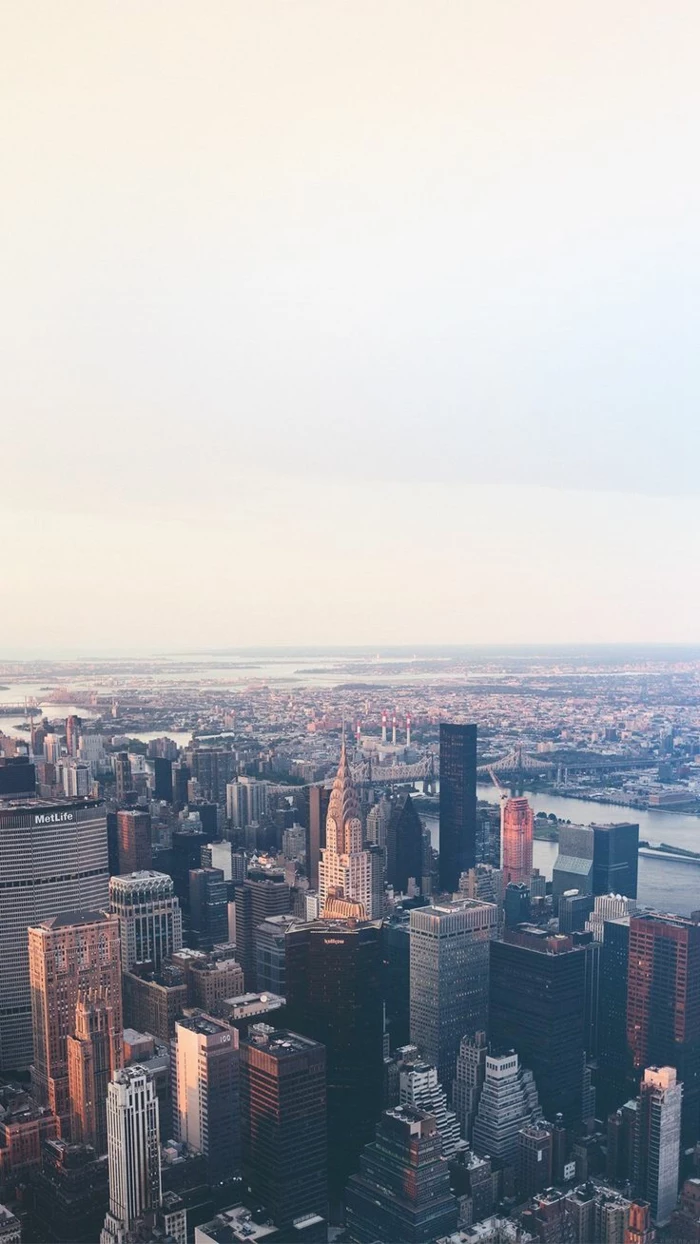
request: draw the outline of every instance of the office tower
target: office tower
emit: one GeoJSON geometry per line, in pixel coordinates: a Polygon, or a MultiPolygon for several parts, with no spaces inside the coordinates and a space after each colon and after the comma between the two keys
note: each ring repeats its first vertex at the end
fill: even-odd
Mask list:
{"type": "Polygon", "coordinates": [[[32,1060],[31,1002],[27,934],[27,927],[47,918],[74,910],[99,909],[107,904],[108,872],[106,818],[102,802],[94,800],[79,803],[33,800],[19,803],[0,803],[0,872],[3,888],[2,919],[0,923],[0,1070],[27,1068],[32,1060]]]}
{"type": "Polygon", "coordinates": [[[209,951],[216,945],[228,942],[228,893],[222,870],[215,868],[198,868],[190,871],[190,923],[192,940],[196,948],[209,951]]]}
{"type": "Polygon", "coordinates": [[[697,1242],[700,1238],[700,1178],[694,1177],[685,1180],[681,1189],[678,1207],[673,1212],[671,1221],[670,1234],[672,1239],[680,1241],[692,1241],[697,1242]]]}
{"type": "Polygon", "coordinates": [[[552,893],[555,913],[558,912],[559,899],[562,894],[576,890],[583,895],[593,893],[594,847],[594,835],[591,827],[576,825],[559,825],[559,847],[553,870],[552,883],[552,893]]]}
{"type": "Polygon", "coordinates": [[[322,915],[330,898],[339,898],[358,905],[361,919],[371,916],[373,907],[372,894],[371,859],[370,852],[364,849],[360,804],[358,795],[352,782],[345,744],[343,740],[339,766],[330,797],[326,822],[326,846],[322,849],[319,867],[319,898],[322,915]]]}
{"type": "Polygon", "coordinates": [[[91,785],[91,775],[87,766],[73,759],[61,760],[59,769],[63,794],[68,798],[85,798],[89,796],[91,785]]]}
{"type": "Polygon", "coordinates": [[[498,913],[495,905],[467,899],[463,901],[414,909],[410,917],[410,987],[411,1039],[426,1060],[437,1067],[440,1083],[451,1088],[455,1076],[456,1063],[462,1037],[486,1029],[489,991],[489,945],[497,933],[498,913]]]}
{"type": "Polygon", "coordinates": [[[369,809],[366,819],[366,838],[367,842],[386,849],[389,824],[394,811],[400,812],[400,809],[394,809],[391,802],[386,795],[382,795],[381,799],[369,809]]]}
{"type": "Polygon", "coordinates": [[[670,1067],[650,1067],[645,1070],[640,1090],[635,1172],[635,1189],[649,1201],[652,1218],[659,1227],[668,1223],[675,1208],[678,1194],[681,1130],[681,1109],[683,1086],[677,1080],[675,1068],[670,1067]]]}
{"type": "Polygon", "coordinates": [[[503,909],[505,922],[508,927],[516,927],[518,924],[529,921],[531,912],[530,901],[530,892],[526,885],[522,884],[509,883],[506,887],[503,900],[503,909]]]}
{"type": "Polygon", "coordinates": [[[0,1204],[0,1244],[21,1244],[22,1228],[20,1221],[6,1206],[0,1204]]]}
{"type": "Polygon", "coordinates": [[[366,1146],[360,1158],[360,1171],[349,1179],[347,1190],[347,1230],[349,1239],[356,1244],[370,1244],[377,1240],[399,1244],[417,1244],[449,1235],[456,1229],[458,1214],[457,1202],[450,1190],[448,1164],[441,1154],[441,1142],[434,1118],[423,1111],[409,1105],[397,1107],[384,1113],[376,1129],[376,1139],[366,1146]]]}
{"type": "Polygon", "coordinates": [[[518,1056],[514,1050],[501,1054],[487,1054],[485,1062],[485,1075],[472,1132],[472,1146],[478,1154],[490,1156],[496,1170],[515,1166],[519,1131],[537,1119],[540,1113],[537,1088],[531,1071],[521,1067],[518,1056]]]}
{"type": "Polygon", "coordinates": [[[559,918],[559,932],[566,934],[577,932],[583,932],[594,905],[594,895],[583,895],[575,890],[570,892],[565,892],[560,896],[558,908],[559,918]]]}
{"type": "Polygon", "coordinates": [[[309,812],[308,851],[307,855],[308,873],[311,886],[317,890],[319,883],[319,866],[322,848],[326,846],[326,820],[331,791],[324,785],[313,785],[308,788],[309,800],[309,812]]]}
{"type": "Polygon", "coordinates": [[[244,1179],[255,1197],[267,1208],[276,1225],[283,1231],[290,1231],[295,1220],[309,1213],[327,1217],[328,1195],[327,1176],[326,1053],[322,1045],[295,1032],[274,1028],[262,1023],[252,1026],[241,1046],[241,1116],[243,1133],[244,1179]]]}
{"type": "Polygon", "coordinates": [[[34,1043],[34,1082],[41,1100],[49,1106],[59,1118],[63,1129],[70,1121],[67,1038],[75,1033],[76,1009],[80,998],[96,990],[109,1006],[112,1039],[120,1043],[122,1027],[121,998],[121,970],[118,919],[101,912],[74,912],[54,917],[28,929],[30,981],[34,1043]]]}
{"type": "Polygon", "coordinates": [[[246,775],[242,775],[234,781],[230,781],[226,787],[224,800],[228,819],[233,828],[242,828],[261,823],[267,815],[270,783],[246,775]]]}
{"type": "Polygon", "coordinates": [[[694,1144],[700,1135],[700,990],[696,984],[700,979],[700,923],[680,917],[645,913],[630,917],[627,1016],[627,1040],[632,1053],[633,1065],[638,1075],[650,1065],[675,1067],[683,1088],[683,1144],[694,1144]]]}
{"type": "Polygon", "coordinates": [[[155,800],[172,803],[173,797],[172,759],[164,757],[154,757],[152,761],[153,766],[154,782],[153,792],[155,800]]]}
{"type": "Polygon", "coordinates": [[[189,914],[189,874],[191,870],[199,867],[201,863],[201,850],[207,843],[207,836],[199,830],[184,829],[175,831],[172,835],[172,862],[171,875],[173,880],[175,892],[183,912],[189,914]]]}
{"type": "Polygon", "coordinates": [[[89,1145],[70,1144],[63,1139],[57,1138],[43,1142],[41,1167],[32,1171],[29,1214],[34,1238],[52,1244],[70,1240],[72,1244],[93,1244],[99,1237],[109,1199],[107,1162],[89,1145]]]}
{"type": "Polygon", "coordinates": [[[459,1124],[456,1115],[447,1107],[447,1095],[438,1080],[437,1069],[421,1061],[415,1054],[415,1047],[408,1047],[407,1057],[399,1062],[399,1104],[404,1105],[411,1105],[434,1117],[441,1141],[443,1156],[449,1160],[454,1154],[460,1142],[459,1124]]]}
{"type": "Polygon", "coordinates": [[[148,812],[138,809],[118,810],[117,816],[119,851],[119,873],[123,874],[152,869],[151,825],[151,818],[148,812]]]}
{"type": "Polygon", "coordinates": [[[508,798],[502,805],[501,818],[501,867],[506,885],[510,883],[529,886],[532,870],[534,825],[534,814],[527,798],[508,798]]]}
{"type": "Polygon", "coordinates": [[[383,1078],[383,1008],[380,922],[349,920],[321,920],[299,925],[289,931],[286,961],[289,1026],[326,1047],[329,1146],[329,1191],[332,1204],[338,1205],[348,1176],[354,1169],[363,1146],[371,1140],[375,1122],[381,1109],[383,1078]]]}
{"type": "Polygon", "coordinates": [[[195,745],[185,753],[189,765],[191,776],[197,783],[200,796],[206,800],[224,806],[226,802],[227,792],[227,785],[235,777],[237,761],[233,752],[220,748],[202,748],[195,745]]]}
{"type": "Polygon", "coordinates": [[[255,931],[256,953],[256,973],[257,987],[260,991],[273,993],[282,996],[286,996],[286,933],[297,921],[297,917],[289,913],[276,916],[271,916],[260,924],[255,931]]]}
{"type": "Polygon", "coordinates": [[[171,775],[172,797],[173,807],[175,811],[180,811],[184,808],[188,801],[188,784],[191,774],[188,764],[183,760],[172,762],[171,769],[171,775]]]}
{"type": "Polygon", "coordinates": [[[452,1092],[452,1104],[458,1118],[463,1139],[471,1143],[473,1126],[485,1077],[488,1049],[485,1031],[479,1031],[470,1037],[465,1037],[461,1040],[452,1092]]]}
{"type": "Polygon", "coordinates": [[[639,834],[639,825],[632,823],[599,824],[591,825],[594,837],[593,866],[593,893],[598,896],[611,894],[622,895],[635,900],[637,896],[639,834]]]}
{"type": "Polygon", "coordinates": [[[595,896],[594,908],[587,922],[587,929],[592,932],[595,940],[602,943],[604,939],[604,926],[605,922],[617,920],[635,914],[637,907],[636,900],[613,894],[595,896]]]}
{"type": "Polygon", "coordinates": [[[99,1156],[107,1152],[106,1104],[108,1085],[114,1074],[122,1066],[122,1033],[115,1023],[114,1008],[103,990],[91,990],[89,994],[80,996],[75,1009],[74,1032],[66,1037],[70,1131],[73,1142],[92,1146],[99,1156]]]}
{"type": "Polygon", "coordinates": [[[144,1215],[158,1207],[161,1199],[158,1106],[153,1079],[143,1067],[133,1066],[119,1070],[109,1085],[107,1102],[108,1156],[110,1204],[102,1234],[100,1244],[112,1244],[135,1226],[144,1215]]]}
{"type": "Polygon", "coordinates": [[[386,1026],[388,1032],[390,1048],[395,1049],[408,1043],[410,1039],[410,920],[408,912],[398,909],[393,912],[383,922],[381,935],[386,1026]]]}
{"type": "Polygon", "coordinates": [[[150,870],[111,877],[109,883],[109,910],[118,917],[123,971],[128,971],[137,963],[149,962],[156,970],[182,946],[182,917],[178,900],[175,896],[172,878],[167,874],[150,870]]]}
{"type": "Polygon", "coordinates": [[[215,1185],[228,1181],[241,1172],[238,1034],[236,1030],[200,1011],[192,1011],[175,1023],[175,1035],[171,1043],[172,1095],[174,1138],[203,1153],[207,1159],[208,1183],[215,1185]]]}
{"type": "Polygon", "coordinates": [[[423,844],[422,840],[423,826],[410,795],[407,795],[402,805],[393,809],[386,834],[386,876],[388,884],[397,892],[407,894],[412,883],[416,893],[421,893],[423,866],[423,844]]]}
{"type": "Polygon", "coordinates": [[[458,891],[461,874],[476,867],[476,765],[477,725],[459,725],[442,723],[440,729],[439,883],[442,892],[451,893],[458,891]]]}
{"type": "Polygon", "coordinates": [[[573,946],[571,939],[562,935],[551,935],[532,926],[522,926],[516,930],[505,930],[505,941],[491,943],[490,998],[490,1033],[495,1048],[515,1050],[534,1075],[545,1117],[552,1118],[561,1111],[568,1126],[578,1123],[582,1115],[582,1070],[585,1053],[585,950],[573,946]]]}
{"type": "Polygon", "coordinates": [[[516,1139],[516,1184],[519,1196],[529,1198],[549,1187],[552,1181],[553,1157],[552,1132],[548,1125],[541,1121],[526,1124],[518,1131],[516,1139]]]}
{"type": "Polygon", "coordinates": [[[603,921],[600,957],[598,1044],[598,1073],[596,1079],[597,1107],[600,1117],[605,1118],[622,1104],[629,1093],[632,1064],[627,1038],[627,1008],[630,917],[617,918],[603,921]]]}
{"type": "Polygon", "coordinates": [[[366,849],[369,855],[370,869],[370,886],[371,896],[369,909],[366,914],[373,919],[382,919],[386,911],[385,892],[385,850],[377,845],[369,845],[366,849]]]}
{"type": "Polygon", "coordinates": [[[75,715],[70,715],[65,722],[66,746],[69,755],[74,757],[77,756],[79,739],[82,723],[79,717],[75,715]]]}
{"type": "Polygon", "coordinates": [[[279,869],[254,868],[250,870],[246,880],[234,886],[237,955],[243,969],[247,990],[257,989],[257,939],[259,927],[270,917],[289,914],[291,906],[291,889],[287,883],[285,873],[279,869]]]}
{"type": "Polygon", "coordinates": [[[10,757],[0,756],[0,801],[4,800],[24,798],[30,798],[34,796],[36,785],[36,766],[25,756],[14,756],[10,757]]]}
{"type": "Polygon", "coordinates": [[[55,1115],[46,1107],[38,1105],[28,1093],[15,1085],[0,1086],[0,1178],[4,1184],[23,1180],[40,1166],[43,1142],[55,1138],[58,1133],[58,1122],[55,1115]]]}
{"type": "Polygon", "coordinates": [[[174,1033],[175,1022],[188,1002],[188,992],[184,971],[166,964],[157,971],[143,965],[137,965],[122,976],[125,1024],[138,1031],[149,1033],[166,1044],[174,1033]]]}
{"type": "Polygon", "coordinates": [[[132,772],[130,760],[127,752],[119,752],[114,758],[114,768],[116,788],[116,799],[118,803],[123,802],[125,798],[133,789],[132,772]]]}

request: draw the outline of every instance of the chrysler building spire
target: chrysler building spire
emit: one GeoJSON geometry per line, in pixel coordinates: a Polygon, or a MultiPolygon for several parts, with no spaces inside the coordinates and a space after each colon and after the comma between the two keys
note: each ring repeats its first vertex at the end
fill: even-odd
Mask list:
{"type": "Polygon", "coordinates": [[[359,906],[364,917],[371,914],[371,854],[363,848],[363,836],[360,803],[357,791],[353,783],[344,736],[343,737],[340,760],[330,797],[326,822],[326,846],[322,849],[319,867],[319,888],[320,910],[325,913],[329,900],[344,900],[359,906]]]}

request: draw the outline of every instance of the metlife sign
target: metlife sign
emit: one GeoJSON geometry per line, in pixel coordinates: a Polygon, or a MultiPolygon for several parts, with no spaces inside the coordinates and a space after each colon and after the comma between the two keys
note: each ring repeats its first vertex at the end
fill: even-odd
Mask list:
{"type": "Polygon", "coordinates": [[[75,813],[72,811],[56,811],[58,812],[39,813],[35,814],[32,824],[36,826],[43,825],[53,825],[67,822],[71,822],[75,820],[75,813]]]}

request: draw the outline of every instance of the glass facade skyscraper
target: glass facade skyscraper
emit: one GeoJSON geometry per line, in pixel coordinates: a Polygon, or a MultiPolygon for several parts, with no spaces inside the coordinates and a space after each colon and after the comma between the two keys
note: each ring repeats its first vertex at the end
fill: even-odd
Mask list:
{"type": "Polygon", "coordinates": [[[466,725],[442,723],[440,727],[440,752],[439,765],[440,787],[439,824],[439,882],[441,891],[451,894],[459,890],[460,874],[476,867],[476,832],[477,810],[476,787],[477,727],[472,724],[466,725]]]}

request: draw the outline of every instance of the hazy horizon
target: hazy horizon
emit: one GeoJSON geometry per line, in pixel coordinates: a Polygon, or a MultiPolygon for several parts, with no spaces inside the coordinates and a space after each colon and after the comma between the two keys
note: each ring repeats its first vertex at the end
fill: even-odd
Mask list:
{"type": "Polygon", "coordinates": [[[5,174],[0,325],[3,337],[0,651],[162,649],[288,644],[700,642],[699,592],[693,578],[700,524],[700,374],[694,328],[700,291],[697,58],[700,10],[688,0],[556,3],[552,0],[421,0],[169,1],[25,0],[6,9],[0,50],[1,152],[5,174]]]}

